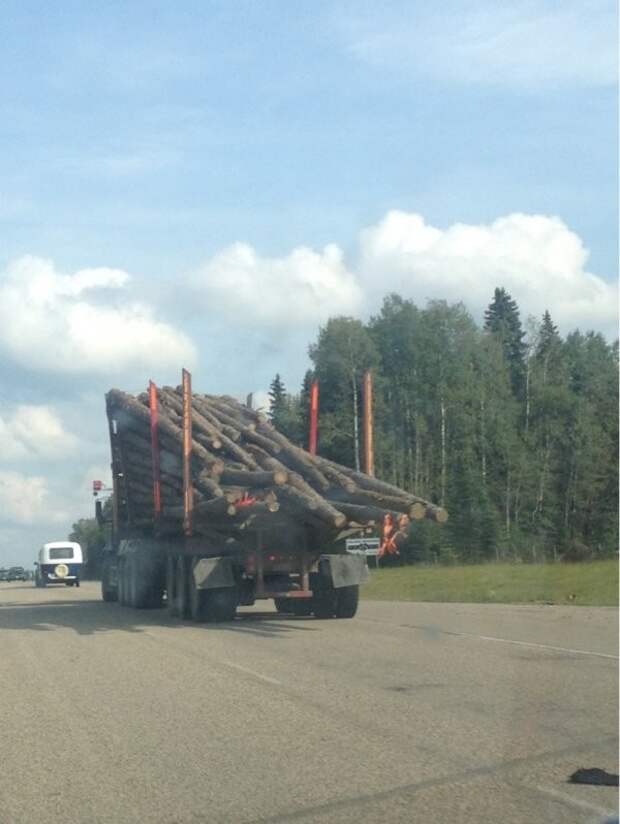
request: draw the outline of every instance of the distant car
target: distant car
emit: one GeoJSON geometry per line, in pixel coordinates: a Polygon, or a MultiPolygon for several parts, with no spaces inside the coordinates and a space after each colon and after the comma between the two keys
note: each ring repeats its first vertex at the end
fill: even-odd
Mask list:
{"type": "Polygon", "coordinates": [[[6,580],[10,582],[13,581],[27,581],[27,575],[25,569],[22,567],[11,567],[8,571],[6,580]]]}
{"type": "Polygon", "coordinates": [[[7,581],[8,577],[8,570],[3,568],[4,569],[0,569],[0,582],[5,581],[7,581]]]}

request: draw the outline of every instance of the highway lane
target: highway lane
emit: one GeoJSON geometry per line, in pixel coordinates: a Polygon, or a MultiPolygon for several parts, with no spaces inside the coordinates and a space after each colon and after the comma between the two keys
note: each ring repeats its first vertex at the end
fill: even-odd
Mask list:
{"type": "Polygon", "coordinates": [[[269,606],[242,610],[240,618],[231,625],[199,626],[168,618],[163,611],[144,612],[100,602],[96,584],[85,583],[79,590],[0,584],[0,681],[1,711],[0,824],[69,824],[73,822],[176,824],[275,822],[596,822],[617,810],[617,790],[611,787],[573,785],[566,780],[578,767],[596,767],[617,773],[618,689],[617,609],[366,602],[351,622],[278,617],[269,606]]]}

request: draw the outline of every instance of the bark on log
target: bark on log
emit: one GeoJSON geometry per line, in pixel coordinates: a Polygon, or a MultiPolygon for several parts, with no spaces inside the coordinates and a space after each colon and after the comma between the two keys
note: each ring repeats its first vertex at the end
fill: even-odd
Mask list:
{"type": "Polygon", "coordinates": [[[278,488],[278,495],[280,499],[287,501],[301,510],[309,510],[317,518],[332,527],[339,529],[343,527],[347,521],[347,517],[330,504],[315,493],[315,498],[288,484],[286,484],[278,488]]]}
{"type": "Polygon", "coordinates": [[[288,478],[288,473],[283,469],[278,468],[274,471],[241,471],[225,468],[220,477],[220,483],[227,485],[237,485],[249,487],[260,487],[279,486],[287,482],[288,478]]]}
{"type": "MultiPolygon", "coordinates": [[[[112,389],[107,395],[111,409],[114,410],[119,426],[126,424],[131,428],[131,420],[136,421],[150,433],[150,416],[148,410],[132,397],[117,389],[112,389]]],[[[182,430],[169,420],[164,414],[159,417],[159,433],[160,441],[167,442],[175,445],[177,449],[182,450],[183,436],[182,430]]],[[[223,468],[223,462],[194,440],[192,446],[192,453],[199,459],[211,470],[216,466],[220,472],[223,468]]]]}
{"type": "Polygon", "coordinates": [[[327,490],[330,484],[324,474],[313,464],[311,456],[303,450],[295,446],[269,424],[258,424],[257,433],[276,443],[280,448],[278,459],[287,466],[302,475],[307,482],[323,490],[327,490]]]}

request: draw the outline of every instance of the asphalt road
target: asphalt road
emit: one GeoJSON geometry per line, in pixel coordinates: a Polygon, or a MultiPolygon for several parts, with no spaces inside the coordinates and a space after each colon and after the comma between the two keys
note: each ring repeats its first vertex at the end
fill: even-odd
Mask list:
{"type": "Polygon", "coordinates": [[[313,822],[598,822],[617,810],[617,788],[567,783],[575,769],[594,766],[617,774],[618,688],[617,609],[365,602],[355,620],[283,619],[268,608],[244,610],[235,624],[209,627],[169,619],[163,612],[141,612],[100,602],[97,586],[39,590],[29,585],[0,583],[0,824],[200,824],[204,822],[313,822]]]}

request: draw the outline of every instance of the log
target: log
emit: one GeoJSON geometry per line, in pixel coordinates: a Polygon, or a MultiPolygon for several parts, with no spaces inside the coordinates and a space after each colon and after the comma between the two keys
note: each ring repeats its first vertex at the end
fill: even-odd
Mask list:
{"type": "Polygon", "coordinates": [[[261,487],[280,486],[288,481],[288,473],[284,470],[279,468],[274,471],[242,471],[225,468],[220,477],[220,483],[227,485],[236,485],[248,487],[261,487]]]}
{"type": "MultiPolygon", "coordinates": [[[[150,418],[149,411],[141,404],[132,397],[117,389],[113,389],[108,392],[107,396],[111,410],[116,418],[120,428],[124,425],[131,427],[133,421],[138,423],[143,431],[150,433],[150,418]]],[[[168,419],[165,415],[160,415],[158,428],[161,443],[173,444],[181,451],[183,440],[182,430],[168,419]]],[[[205,447],[195,441],[192,441],[192,449],[193,455],[203,462],[210,470],[217,466],[220,473],[223,468],[223,462],[210,453],[205,447]]]]}
{"type": "Polygon", "coordinates": [[[344,473],[337,469],[328,461],[315,454],[312,458],[313,462],[317,465],[320,470],[333,485],[338,486],[350,493],[356,491],[356,483],[344,473]]]}
{"type": "Polygon", "coordinates": [[[354,520],[360,525],[381,524],[386,514],[390,514],[393,518],[397,519],[402,513],[382,509],[378,507],[354,504],[342,501],[336,504],[337,508],[350,519],[354,520]]]}
{"type": "Polygon", "coordinates": [[[198,395],[194,395],[192,401],[193,404],[204,418],[211,423],[214,428],[218,433],[227,435],[232,440],[236,442],[240,439],[241,433],[236,427],[229,426],[221,422],[213,415],[202,397],[198,395]]]}
{"type": "Polygon", "coordinates": [[[308,510],[317,518],[331,527],[338,529],[342,528],[347,522],[347,517],[336,509],[330,504],[319,496],[311,497],[305,493],[289,484],[286,484],[278,488],[278,495],[280,499],[287,501],[300,510],[308,510]]]}
{"type": "Polygon", "coordinates": [[[419,520],[425,517],[426,506],[411,498],[402,498],[394,496],[357,488],[354,493],[347,493],[339,489],[329,490],[325,495],[338,506],[339,501],[344,501],[362,506],[371,506],[388,511],[395,511],[407,515],[414,520],[419,520]]]}
{"type": "MultiPolygon", "coordinates": [[[[231,517],[237,513],[234,505],[229,503],[224,496],[206,501],[202,501],[193,507],[193,517],[198,519],[204,516],[225,515],[231,517]]],[[[184,506],[178,506],[176,507],[166,507],[163,512],[170,517],[183,517],[184,513],[184,506]]]]}
{"type": "MultiPolygon", "coordinates": [[[[199,411],[195,409],[192,402],[192,432],[198,434],[207,439],[209,447],[218,451],[222,447],[221,434],[216,429],[199,411]]],[[[182,421],[183,411],[183,402],[172,389],[165,387],[160,390],[160,397],[164,405],[169,406],[179,415],[182,421]]]]}
{"type": "Polygon", "coordinates": [[[330,483],[325,476],[313,463],[310,455],[300,448],[295,446],[269,424],[258,424],[256,432],[275,442],[280,447],[279,458],[285,465],[302,475],[307,482],[326,491],[330,487],[330,483]]]}

